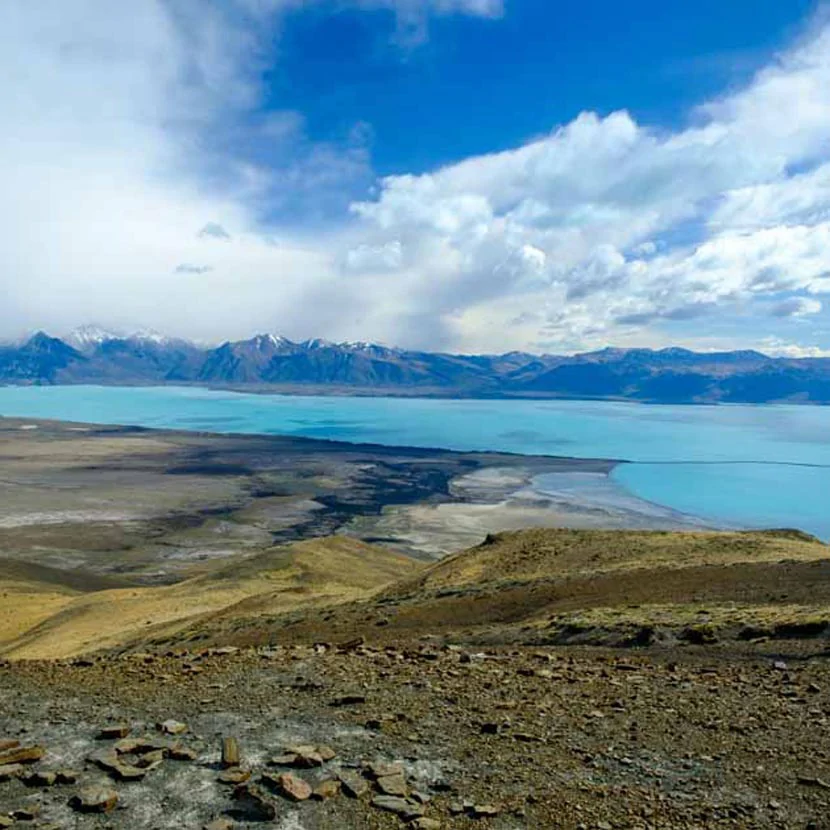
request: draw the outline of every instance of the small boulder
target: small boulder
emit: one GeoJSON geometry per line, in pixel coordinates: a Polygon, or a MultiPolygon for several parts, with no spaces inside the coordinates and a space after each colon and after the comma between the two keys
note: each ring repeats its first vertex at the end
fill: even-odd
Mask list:
{"type": "Polygon", "coordinates": [[[376,778],[376,786],[380,793],[385,795],[405,797],[410,792],[403,774],[398,773],[391,775],[383,776],[376,778]]]}
{"type": "Polygon", "coordinates": [[[177,735],[182,734],[187,731],[188,728],[186,724],[173,719],[167,719],[159,725],[159,729],[166,734],[171,735],[177,735]]]}
{"type": "Polygon", "coordinates": [[[324,762],[327,762],[332,760],[336,757],[337,753],[330,746],[326,745],[317,745],[316,750],[317,754],[321,757],[324,762]]]}
{"type": "Polygon", "coordinates": [[[369,775],[376,779],[397,775],[403,775],[404,770],[402,765],[398,763],[377,762],[373,762],[367,765],[366,769],[369,775]]]}
{"type": "Polygon", "coordinates": [[[141,754],[158,750],[166,750],[170,747],[167,741],[153,737],[147,736],[136,738],[126,738],[118,741],[113,745],[113,749],[120,754],[141,754]]]}
{"type": "Polygon", "coordinates": [[[4,752],[10,749],[16,748],[20,746],[19,740],[15,739],[0,739],[0,752],[4,752]]]}
{"type": "Polygon", "coordinates": [[[338,796],[341,790],[341,782],[336,779],[325,779],[317,784],[312,791],[312,798],[320,801],[329,799],[338,796]]]}
{"type": "Polygon", "coordinates": [[[403,798],[383,795],[379,795],[372,799],[371,805],[382,810],[396,814],[401,818],[407,821],[417,818],[423,815],[424,809],[421,805],[403,798]]]}
{"type": "Polygon", "coordinates": [[[198,754],[194,749],[185,746],[179,743],[171,745],[167,751],[166,756],[173,761],[194,761],[198,758],[198,754]]]}
{"type": "Polygon", "coordinates": [[[234,826],[233,822],[231,820],[224,818],[217,818],[203,825],[203,830],[233,830],[234,826]]]}
{"type": "Polygon", "coordinates": [[[46,752],[44,748],[39,746],[19,746],[12,747],[0,752],[0,767],[12,764],[27,764],[34,763],[42,759],[46,752]]]}
{"type": "Polygon", "coordinates": [[[283,773],[276,778],[276,788],[279,793],[286,798],[292,801],[298,802],[308,800],[312,795],[312,786],[302,779],[290,773],[283,773]]]}
{"type": "Polygon", "coordinates": [[[223,766],[227,768],[234,767],[238,767],[241,762],[241,755],[238,740],[234,737],[226,737],[222,739],[221,756],[221,761],[223,766]]]}
{"type": "Polygon", "coordinates": [[[322,766],[324,762],[323,758],[318,752],[316,747],[312,745],[298,745],[286,748],[286,755],[293,754],[294,759],[291,765],[302,768],[310,768],[322,766]]]}
{"type": "Polygon", "coordinates": [[[251,771],[238,767],[233,767],[224,770],[218,774],[218,781],[222,783],[237,785],[247,782],[251,776],[251,771]]]}
{"type": "Polygon", "coordinates": [[[131,781],[142,780],[146,775],[149,769],[131,765],[121,761],[118,755],[112,749],[108,749],[93,753],[88,760],[105,771],[118,780],[131,781]]]}
{"type": "Polygon", "coordinates": [[[360,798],[366,794],[369,790],[369,783],[361,776],[354,772],[343,770],[338,774],[344,793],[351,798],[360,798]]]}
{"type": "Polygon", "coordinates": [[[70,800],[70,806],[78,812],[89,813],[108,813],[114,810],[118,803],[118,795],[116,791],[104,786],[92,786],[84,788],[70,800]]]}
{"type": "Polygon", "coordinates": [[[67,768],[63,768],[55,771],[56,779],[56,784],[61,785],[69,785],[76,784],[80,777],[80,772],[76,770],[67,768]]]}

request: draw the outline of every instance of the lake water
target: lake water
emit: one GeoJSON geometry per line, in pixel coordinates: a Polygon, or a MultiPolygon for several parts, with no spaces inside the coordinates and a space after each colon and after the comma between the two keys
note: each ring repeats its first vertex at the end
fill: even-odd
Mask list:
{"type": "Polygon", "coordinates": [[[658,406],[611,402],[557,401],[496,401],[251,395],[192,388],[63,387],[0,387],[0,415],[223,432],[282,434],[394,445],[616,459],[634,462],[617,467],[613,474],[617,482],[641,498],[721,524],[750,527],[797,527],[830,539],[830,408],[799,406],[658,406]]]}

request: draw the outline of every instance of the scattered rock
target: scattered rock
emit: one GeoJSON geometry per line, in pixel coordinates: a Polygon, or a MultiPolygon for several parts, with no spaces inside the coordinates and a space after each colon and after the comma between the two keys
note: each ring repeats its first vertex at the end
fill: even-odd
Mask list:
{"type": "Polygon", "coordinates": [[[283,764],[303,768],[310,768],[322,766],[324,762],[322,755],[318,752],[317,747],[310,745],[298,745],[285,748],[285,754],[279,758],[283,758],[291,757],[293,760],[287,763],[283,759],[283,764]]]}
{"type": "Polygon", "coordinates": [[[0,753],[0,767],[13,764],[29,764],[41,760],[45,754],[45,748],[38,746],[28,746],[30,747],[16,746],[8,749],[0,753]]]}
{"type": "Polygon", "coordinates": [[[279,794],[288,799],[296,802],[308,800],[312,794],[312,786],[302,779],[290,773],[282,773],[275,780],[273,776],[267,776],[268,780],[274,783],[275,788],[279,794]]]}
{"type": "Polygon", "coordinates": [[[360,798],[369,792],[369,784],[363,777],[356,773],[344,770],[340,772],[338,776],[346,795],[353,798],[360,798]]]}
{"type": "Polygon", "coordinates": [[[271,758],[269,763],[274,766],[294,766],[297,757],[295,753],[285,753],[285,754],[271,758]]]}
{"type": "Polygon", "coordinates": [[[68,768],[63,768],[55,771],[56,779],[56,784],[61,785],[69,785],[76,784],[80,777],[80,772],[76,770],[68,768]]]}
{"type": "Polygon", "coordinates": [[[160,750],[164,751],[169,749],[169,744],[167,741],[148,736],[137,738],[128,738],[117,741],[112,748],[120,754],[140,754],[160,750]]]}
{"type": "Polygon", "coordinates": [[[182,734],[187,731],[188,728],[186,724],[173,719],[169,719],[159,724],[159,729],[166,734],[171,735],[177,735],[182,734]]]}
{"type": "Polygon", "coordinates": [[[237,785],[242,784],[248,781],[253,773],[249,770],[238,767],[226,769],[219,773],[218,779],[221,783],[237,785]]]}
{"type": "Polygon", "coordinates": [[[153,769],[160,765],[166,756],[168,751],[160,749],[138,754],[134,766],[147,770],[153,769]]]}
{"type": "Polygon", "coordinates": [[[198,757],[198,753],[193,749],[178,743],[170,746],[166,753],[166,757],[174,761],[195,761],[198,757]]]}
{"type": "Polygon", "coordinates": [[[383,776],[376,779],[376,785],[378,790],[385,795],[406,797],[409,791],[403,774],[396,774],[383,776]]]}
{"type": "Polygon", "coordinates": [[[383,795],[380,795],[373,798],[371,804],[375,807],[382,810],[393,813],[405,820],[409,820],[421,817],[425,809],[421,805],[403,798],[383,795]]]}
{"type": "Polygon", "coordinates": [[[109,749],[94,753],[89,757],[89,761],[105,771],[118,780],[129,781],[143,780],[149,770],[147,767],[139,767],[121,761],[118,755],[113,750],[109,749]]]}
{"type": "Polygon", "coordinates": [[[316,750],[317,754],[321,757],[324,762],[327,762],[332,760],[336,757],[337,753],[330,746],[326,745],[317,745],[316,750]]]}
{"type": "Polygon", "coordinates": [[[226,767],[238,767],[241,762],[241,755],[238,740],[234,737],[226,737],[222,739],[221,759],[222,765],[226,767]]]}
{"type": "Polygon", "coordinates": [[[317,784],[312,791],[312,798],[316,800],[326,800],[338,796],[341,790],[341,782],[336,779],[325,779],[317,784]]]}
{"type": "Polygon", "coordinates": [[[26,785],[32,787],[52,787],[56,782],[57,777],[55,772],[49,771],[35,771],[26,776],[23,780],[26,785]]]}
{"type": "Polygon", "coordinates": [[[78,812],[91,813],[108,813],[115,809],[118,803],[118,795],[116,791],[107,787],[99,786],[92,786],[81,789],[79,793],[70,799],[70,806],[78,812]]]}
{"type": "Polygon", "coordinates": [[[26,769],[22,764],[17,763],[13,764],[7,764],[0,767],[0,783],[4,783],[15,778],[20,778],[25,773],[26,769]]]}
{"type": "Polygon", "coordinates": [[[97,737],[102,740],[112,740],[125,738],[130,734],[131,728],[128,724],[118,724],[107,726],[101,729],[97,737]]]}
{"type": "Polygon", "coordinates": [[[372,762],[367,765],[366,769],[369,775],[376,779],[397,775],[403,775],[404,771],[402,765],[398,763],[376,762],[372,762]]]}

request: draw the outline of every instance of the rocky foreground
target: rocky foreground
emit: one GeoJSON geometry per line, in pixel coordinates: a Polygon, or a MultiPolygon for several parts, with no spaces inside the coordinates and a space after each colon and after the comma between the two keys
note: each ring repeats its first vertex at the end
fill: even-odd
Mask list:
{"type": "Polygon", "coordinates": [[[759,655],[726,656],[697,645],[660,653],[522,647],[479,650],[421,637],[404,646],[372,647],[363,642],[132,654],[65,661],[4,664],[0,671],[0,827],[77,828],[222,828],[264,826],[289,830],[335,828],[661,828],[726,827],[822,828],[830,826],[830,669],[825,653],[787,661],[759,655]]]}

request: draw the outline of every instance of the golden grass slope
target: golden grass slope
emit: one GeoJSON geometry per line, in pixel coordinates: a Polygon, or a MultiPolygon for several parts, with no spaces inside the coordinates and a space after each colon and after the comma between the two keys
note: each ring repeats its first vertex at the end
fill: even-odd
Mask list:
{"type": "Polygon", "coordinates": [[[557,578],[587,577],[626,571],[671,570],[712,565],[721,566],[751,563],[775,563],[783,560],[810,561],[830,558],[830,549],[811,536],[795,531],[717,532],[533,529],[494,534],[480,545],[444,559],[416,579],[421,589],[433,589],[450,586],[475,585],[557,578]]]}
{"type": "Polygon", "coordinates": [[[809,630],[830,632],[830,549],[813,538],[794,531],[740,532],[669,532],[538,529],[492,535],[484,543],[404,578],[361,602],[344,603],[323,613],[311,608],[284,614],[231,621],[228,615],[204,621],[200,637],[209,644],[336,641],[362,635],[381,644],[431,634],[459,641],[498,643],[531,643],[584,642],[619,644],[632,640],[640,628],[666,628],[671,637],[695,637],[685,629],[712,624],[731,639],[769,628],[772,636],[800,636],[809,630]]]}
{"type": "Polygon", "coordinates": [[[103,649],[340,640],[362,635],[381,642],[433,634],[494,643],[596,642],[623,643],[641,628],[665,628],[677,636],[730,628],[732,640],[754,630],[785,636],[830,632],[830,548],[796,531],[740,532],[667,532],[536,529],[492,535],[482,544],[427,567],[401,555],[342,536],[315,539],[270,549],[168,587],[106,587],[79,593],[90,584],[76,576],[75,587],[58,584],[55,574],[7,573],[1,588],[9,604],[0,629],[0,654],[13,658],[56,658],[103,649]]]}
{"type": "Polygon", "coordinates": [[[155,637],[169,636],[187,627],[198,629],[200,619],[227,611],[234,618],[256,617],[259,613],[281,613],[300,606],[311,607],[363,598],[422,567],[407,557],[341,536],[301,542],[269,550],[207,574],[169,586],[109,588],[82,594],[67,587],[50,588],[47,583],[20,586],[0,570],[0,594],[4,595],[4,611],[0,619],[0,655],[15,659],[46,659],[67,657],[155,637]]]}

